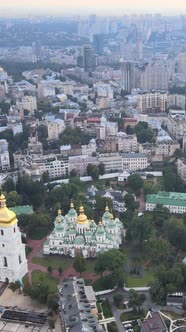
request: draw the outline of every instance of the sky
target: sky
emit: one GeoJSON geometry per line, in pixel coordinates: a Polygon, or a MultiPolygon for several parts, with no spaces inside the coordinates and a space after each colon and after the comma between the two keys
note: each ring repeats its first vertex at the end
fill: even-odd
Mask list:
{"type": "Polygon", "coordinates": [[[186,13],[186,0],[155,0],[157,1],[149,0],[83,0],[19,0],[0,0],[0,16],[7,15],[12,16],[23,13],[28,14],[42,14],[40,13],[47,14],[66,14],[93,13],[102,14],[102,15],[110,13],[111,14],[122,14],[128,12],[147,12],[178,13],[186,13]]]}

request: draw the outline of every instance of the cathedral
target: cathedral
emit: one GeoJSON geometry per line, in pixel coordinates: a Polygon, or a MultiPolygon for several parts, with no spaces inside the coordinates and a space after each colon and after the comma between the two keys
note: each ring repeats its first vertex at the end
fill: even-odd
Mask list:
{"type": "Polygon", "coordinates": [[[85,258],[92,257],[96,257],[98,253],[106,251],[113,248],[118,248],[122,242],[122,238],[124,234],[124,229],[121,221],[117,218],[114,219],[113,215],[109,211],[108,205],[106,206],[105,211],[99,224],[97,225],[94,220],[89,220],[85,214],[83,206],[80,206],[79,211],[79,216],[74,208],[74,204],[71,202],[69,212],[64,216],[61,214],[61,210],[58,210],[58,214],[54,222],[54,229],[47,239],[44,245],[43,249],[43,253],[47,255],[51,254],[55,254],[66,255],[73,257],[78,253],[81,253],[85,258]]]}
{"type": "Polygon", "coordinates": [[[5,197],[2,193],[0,196],[0,282],[14,282],[19,280],[21,282],[23,277],[27,274],[28,270],[26,257],[25,252],[25,244],[22,244],[21,233],[17,224],[18,221],[14,212],[8,209],[6,205],[6,201],[5,197]]]}

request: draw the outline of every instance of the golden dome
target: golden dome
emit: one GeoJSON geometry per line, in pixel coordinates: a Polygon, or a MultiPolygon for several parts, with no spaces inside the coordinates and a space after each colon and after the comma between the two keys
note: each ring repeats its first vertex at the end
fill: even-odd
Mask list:
{"type": "Polygon", "coordinates": [[[80,213],[77,219],[77,223],[80,224],[87,224],[88,222],[87,216],[84,214],[84,207],[81,205],[79,209],[79,213],[80,213]]]}
{"type": "Polygon", "coordinates": [[[7,227],[8,227],[17,223],[17,220],[16,215],[13,211],[9,210],[6,206],[6,199],[4,195],[2,193],[0,196],[0,226],[7,227]]]}
{"type": "Polygon", "coordinates": [[[109,210],[108,203],[105,208],[105,212],[108,212],[109,210]]]}
{"type": "Polygon", "coordinates": [[[100,221],[98,225],[100,228],[102,225],[102,221],[100,221]]]}
{"type": "Polygon", "coordinates": [[[58,215],[61,215],[61,211],[62,210],[58,209],[58,215]]]}
{"type": "Polygon", "coordinates": [[[113,220],[114,218],[113,214],[111,212],[110,214],[110,219],[113,220]]]}
{"type": "Polygon", "coordinates": [[[61,218],[59,216],[57,219],[58,223],[62,222],[61,221],[61,218]]]}
{"type": "Polygon", "coordinates": [[[70,208],[74,208],[74,205],[72,200],[71,199],[70,208]]]}

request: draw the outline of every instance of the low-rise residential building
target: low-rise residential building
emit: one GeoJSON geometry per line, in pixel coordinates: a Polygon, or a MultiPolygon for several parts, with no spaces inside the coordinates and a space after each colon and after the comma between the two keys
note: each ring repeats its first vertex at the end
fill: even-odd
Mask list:
{"type": "Polygon", "coordinates": [[[169,114],[168,117],[167,125],[167,129],[169,133],[172,137],[175,137],[178,141],[178,139],[183,138],[183,137],[186,133],[186,116],[184,115],[173,115],[169,114]]]}
{"type": "Polygon", "coordinates": [[[24,110],[30,111],[29,112],[29,114],[32,115],[34,114],[35,110],[37,110],[37,104],[36,97],[34,96],[25,96],[23,97],[19,100],[16,102],[16,105],[18,109],[22,115],[23,117],[24,115],[24,110]]]}
{"type": "Polygon", "coordinates": [[[99,154],[98,159],[99,163],[103,163],[105,168],[105,172],[108,173],[113,171],[117,171],[121,172],[122,170],[122,157],[119,153],[115,152],[117,153],[105,153],[99,154]]]}
{"type": "Polygon", "coordinates": [[[77,156],[70,156],[69,159],[69,175],[71,171],[74,170],[76,171],[78,175],[82,176],[86,174],[88,164],[92,164],[97,166],[99,162],[98,161],[97,157],[91,157],[87,155],[79,155],[77,156]]]}
{"type": "Polygon", "coordinates": [[[127,152],[137,152],[138,150],[138,144],[136,135],[127,135],[126,133],[122,132],[118,132],[117,137],[118,151],[127,152]]]}
{"type": "Polygon", "coordinates": [[[162,157],[166,156],[169,157],[173,155],[177,149],[180,149],[180,144],[176,141],[170,140],[161,140],[163,141],[158,141],[158,142],[155,146],[155,154],[158,155],[162,155],[162,157]]]}
{"type": "Polygon", "coordinates": [[[10,161],[8,147],[8,142],[4,139],[0,139],[0,169],[4,171],[10,169],[10,161]]]}
{"type": "Polygon", "coordinates": [[[182,214],[186,213],[186,195],[185,193],[169,192],[158,192],[157,194],[153,194],[147,195],[146,202],[146,210],[149,211],[153,211],[157,205],[162,205],[162,206],[167,208],[170,212],[171,213],[182,214]]]}
{"type": "Polygon", "coordinates": [[[81,146],[82,150],[82,155],[85,155],[92,156],[92,153],[95,153],[97,148],[95,139],[91,139],[89,143],[87,145],[83,145],[81,146]]]}
{"type": "Polygon", "coordinates": [[[167,297],[167,305],[172,306],[181,306],[181,309],[185,301],[185,297],[183,292],[176,292],[174,293],[168,294],[167,297]]]}
{"type": "Polygon", "coordinates": [[[48,139],[51,140],[55,140],[59,139],[59,134],[63,132],[65,128],[65,124],[64,120],[57,118],[50,121],[51,120],[46,121],[46,125],[48,130],[48,139]]]}
{"type": "Polygon", "coordinates": [[[145,154],[141,153],[134,153],[130,152],[132,153],[123,153],[122,156],[122,170],[125,170],[134,171],[146,169],[148,165],[147,157],[145,154]]]}

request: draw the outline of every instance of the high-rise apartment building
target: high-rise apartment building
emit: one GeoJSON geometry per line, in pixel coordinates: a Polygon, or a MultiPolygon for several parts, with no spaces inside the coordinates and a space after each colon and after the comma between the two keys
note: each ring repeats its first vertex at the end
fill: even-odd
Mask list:
{"type": "Polygon", "coordinates": [[[89,45],[85,45],[83,48],[83,63],[84,71],[88,73],[90,73],[94,71],[96,66],[96,57],[94,53],[94,49],[89,45]]]}
{"type": "Polygon", "coordinates": [[[129,93],[131,92],[131,91],[135,86],[135,66],[133,62],[121,62],[121,83],[120,81],[121,88],[129,93]]]}
{"type": "Polygon", "coordinates": [[[153,62],[155,63],[150,63],[142,68],[141,70],[140,68],[140,88],[144,90],[149,90],[153,89],[158,90],[168,90],[168,88],[171,72],[167,65],[163,63],[153,62]]]}

